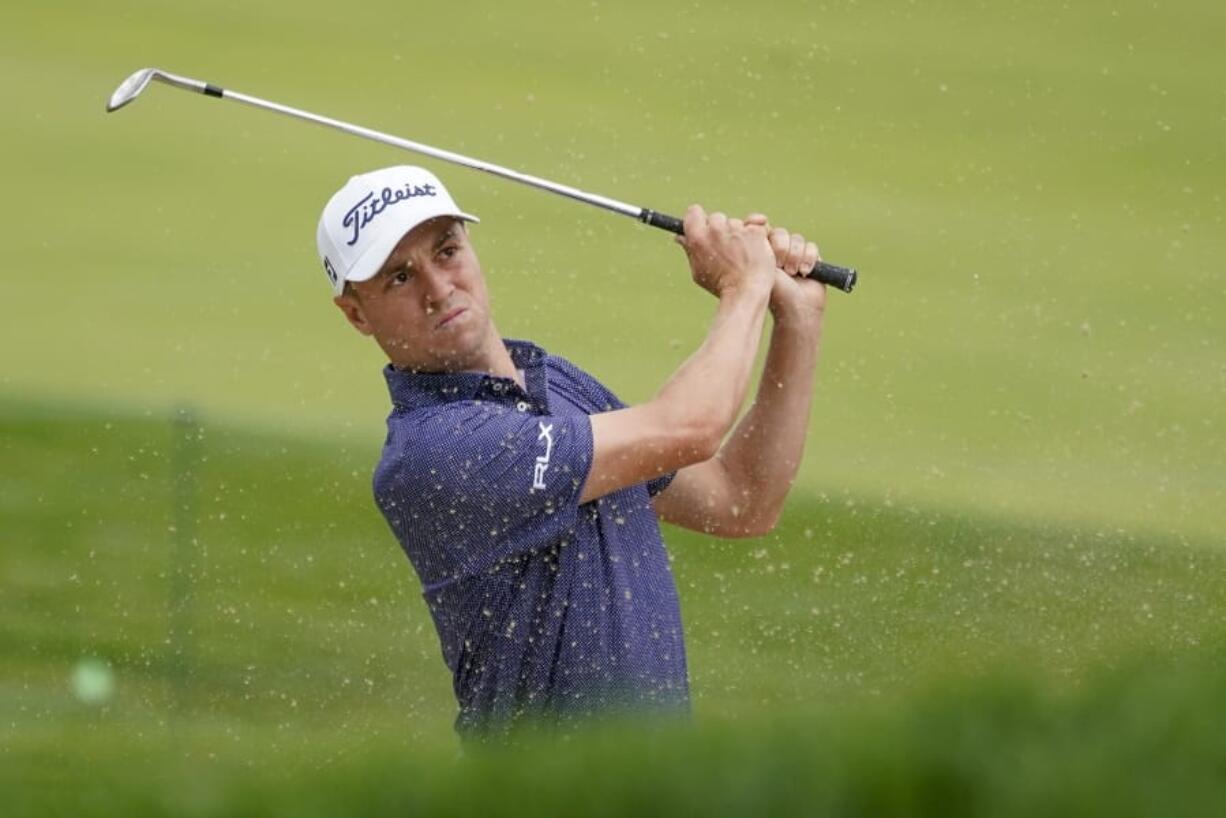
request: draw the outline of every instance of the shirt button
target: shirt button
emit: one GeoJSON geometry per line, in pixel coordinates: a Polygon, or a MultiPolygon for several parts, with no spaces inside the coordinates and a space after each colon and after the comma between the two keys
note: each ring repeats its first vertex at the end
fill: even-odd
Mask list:
{"type": "Polygon", "coordinates": [[[521,412],[526,412],[529,408],[529,404],[523,401],[519,401],[516,406],[517,410],[521,412]]]}

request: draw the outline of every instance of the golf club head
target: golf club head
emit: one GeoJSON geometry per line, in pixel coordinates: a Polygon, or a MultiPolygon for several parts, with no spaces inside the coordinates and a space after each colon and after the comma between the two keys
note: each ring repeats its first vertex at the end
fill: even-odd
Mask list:
{"type": "Polygon", "coordinates": [[[126,105],[136,98],[145,88],[158,71],[152,68],[145,68],[135,72],[122,82],[111,96],[107,106],[107,111],[112,112],[126,105]]]}
{"type": "Polygon", "coordinates": [[[173,74],[154,68],[144,68],[132,74],[113,93],[107,105],[108,112],[114,111],[129,103],[142,93],[151,81],[155,80],[175,87],[216,97],[222,97],[225,93],[224,89],[198,80],[173,74]]]}

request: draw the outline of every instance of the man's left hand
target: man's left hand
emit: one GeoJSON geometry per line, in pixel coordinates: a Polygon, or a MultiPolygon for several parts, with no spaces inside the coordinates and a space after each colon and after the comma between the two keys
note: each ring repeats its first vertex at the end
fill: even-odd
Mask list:
{"type": "Polygon", "coordinates": [[[772,228],[764,214],[754,213],[745,217],[744,224],[762,224],[768,231],[769,241],[776,258],[776,272],[774,285],[770,297],[769,307],[776,322],[806,322],[820,325],[825,306],[826,286],[820,282],[806,277],[820,259],[819,249],[815,243],[807,240],[800,234],[792,233],[782,228],[772,228]]]}

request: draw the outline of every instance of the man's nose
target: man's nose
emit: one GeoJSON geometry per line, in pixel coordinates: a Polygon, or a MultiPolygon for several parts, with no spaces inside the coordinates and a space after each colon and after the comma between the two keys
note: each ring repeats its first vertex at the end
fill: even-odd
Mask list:
{"type": "Polygon", "coordinates": [[[436,308],[446,302],[454,288],[450,276],[444,271],[426,268],[421,271],[421,281],[423,289],[423,295],[427,308],[436,308]]]}

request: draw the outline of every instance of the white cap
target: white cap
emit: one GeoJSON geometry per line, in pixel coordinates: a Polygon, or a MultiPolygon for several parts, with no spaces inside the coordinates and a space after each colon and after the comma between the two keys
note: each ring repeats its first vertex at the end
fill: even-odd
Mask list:
{"type": "Polygon", "coordinates": [[[432,218],[447,215],[478,223],[478,218],[461,211],[437,177],[423,168],[403,165],[376,170],[352,177],[327,203],[321,215],[317,230],[318,250],[334,294],[341,295],[346,281],[364,282],[375,275],[404,235],[415,226],[432,218]]]}

